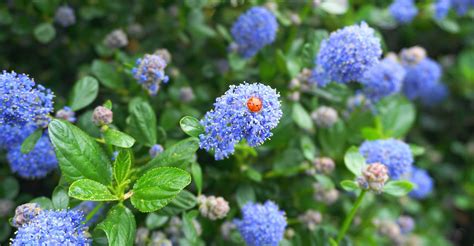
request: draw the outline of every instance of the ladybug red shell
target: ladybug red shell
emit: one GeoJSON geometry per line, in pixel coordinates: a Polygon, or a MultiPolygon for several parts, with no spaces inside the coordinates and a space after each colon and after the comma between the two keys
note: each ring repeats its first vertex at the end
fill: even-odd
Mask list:
{"type": "Polygon", "coordinates": [[[261,99],[260,99],[256,97],[251,97],[247,102],[247,106],[250,111],[255,113],[260,111],[261,110],[263,105],[261,99]]]}

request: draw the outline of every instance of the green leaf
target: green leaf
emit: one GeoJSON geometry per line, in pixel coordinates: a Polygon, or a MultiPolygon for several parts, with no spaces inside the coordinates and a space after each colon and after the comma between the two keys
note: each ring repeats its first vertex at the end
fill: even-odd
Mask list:
{"type": "Polygon", "coordinates": [[[193,117],[190,116],[186,116],[182,118],[179,123],[182,130],[187,134],[192,137],[197,137],[201,134],[205,132],[205,131],[204,127],[200,124],[199,120],[193,117]]]}
{"type": "Polygon", "coordinates": [[[103,134],[105,140],[107,144],[111,144],[112,145],[123,148],[131,148],[135,142],[135,139],[127,134],[117,130],[110,128],[108,128],[103,134]]]}
{"type": "Polygon", "coordinates": [[[191,245],[196,245],[196,243],[198,238],[198,234],[193,221],[197,216],[198,215],[197,211],[191,211],[186,213],[185,212],[182,216],[183,226],[183,230],[186,240],[187,238],[190,242],[191,240],[191,245]]]}
{"type": "Polygon", "coordinates": [[[348,135],[347,132],[346,127],[343,121],[341,119],[329,128],[324,128],[320,129],[317,135],[317,138],[321,146],[323,152],[327,155],[334,158],[339,158],[343,153],[346,148],[346,140],[348,135]]]}
{"type": "Polygon", "coordinates": [[[254,190],[252,186],[247,184],[243,184],[238,187],[236,193],[236,199],[239,206],[241,208],[246,204],[249,202],[255,202],[256,200],[256,195],[254,190]]]}
{"type": "Polygon", "coordinates": [[[104,221],[97,225],[96,230],[100,230],[104,231],[107,237],[109,245],[118,245],[129,246],[134,245],[135,236],[136,230],[136,222],[133,213],[127,208],[121,204],[117,204],[108,213],[104,221]]]}
{"type": "Polygon", "coordinates": [[[356,176],[360,176],[363,168],[366,164],[365,159],[359,152],[357,148],[353,146],[354,147],[349,148],[345,154],[344,159],[345,164],[348,169],[356,176]]]}
{"type": "Polygon", "coordinates": [[[124,84],[123,79],[121,75],[114,66],[114,65],[108,63],[100,60],[94,60],[93,64],[92,65],[91,70],[94,76],[96,76],[103,85],[108,88],[112,89],[116,89],[123,88],[124,84]]]}
{"type": "Polygon", "coordinates": [[[112,173],[110,159],[95,140],[78,128],[70,123],[62,120],[55,119],[50,122],[48,129],[51,141],[55,149],[60,168],[65,179],[70,182],[81,179],[87,178],[101,183],[107,185],[111,183],[112,179],[112,173]]]}
{"type": "Polygon", "coordinates": [[[309,114],[308,113],[300,103],[295,103],[294,105],[293,103],[292,114],[292,118],[297,125],[301,128],[307,131],[312,131],[314,130],[313,126],[313,122],[309,114]]]}
{"type": "Polygon", "coordinates": [[[128,149],[122,149],[118,154],[114,162],[113,171],[114,177],[117,183],[120,184],[127,180],[130,174],[131,167],[132,163],[132,151],[128,149]]]}
{"type": "Polygon", "coordinates": [[[0,193],[0,197],[12,200],[17,196],[20,190],[20,186],[18,182],[14,177],[8,176],[4,178],[6,179],[1,180],[0,193]]]}
{"type": "Polygon", "coordinates": [[[316,151],[316,147],[310,137],[306,136],[302,136],[304,137],[301,137],[300,143],[304,157],[308,160],[311,161],[313,161],[316,155],[317,149],[316,151]]]}
{"type": "Polygon", "coordinates": [[[23,154],[27,154],[33,150],[36,145],[36,144],[41,137],[43,132],[43,129],[37,129],[29,136],[24,140],[21,146],[21,151],[23,154]]]}
{"type": "Polygon", "coordinates": [[[425,148],[422,147],[414,144],[410,144],[409,146],[414,157],[415,156],[419,156],[424,154],[425,152],[425,148]]]}
{"type": "Polygon", "coordinates": [[[247,60],[241,57],[236,53],[234,52],[232,52],[228,54],[228,58],[229,64],[232,70],[237,71],[239,71],[245,68],[247,61],[247,60]]]}
{"type": "Polygon", "coordinates": [[[155,113],[153,109],[148,102],[141,101],[132,105],[130,109],[130,115],[128,124],[130,133],[138,142],[150,147],[157,143],[157,122],[155,113]]]}
{"type": "Polygon", "coordinates": [[[146,218],[145,222],[146,226],[149,230],[154,230],[164,225],[168,220],[168,216],[162,216],[155,213],[149,213],[146,218]]]}
{"type": "Polygon", "coordinates": [[[168,166],[183,167],[194,159],[194,153],[198,150],[199,146],[199,139],[195,138],[188,138],[181,141],[164,150],[162,153],[145,165],[142,169],[144,171],[157,167],[164,166],[168,166]]]}
{"type": "Polygon", "coordinates": [[[69,103],[70,108],[74,111],[76,111],[84,108],[91,104],[96,98],[98,94],[99,90],[99,85],[98,81],[94,78],[89,76],[86,76],[77,81],[74,86],[69,103]]]}
{"type": "Polygon", "coordinates": [[[343,189],[347,191],[353,191],[359,189],[359,188],[358,184],[354,181],[350,180],[343,180],[340,184],[343,189]]]}
{"type": "Polygon", "coordinates": [[[319,7],[325,11],[330,14],[339,15],[346,13],[349,7],[349,0],[326,0],[321,3],[319,7]]]}
{"type": "Polygon", "coordinates": [[[159,211],[158,210],[158,214],[163,215],[172,216],[177,215],[192,208],[196,206],[197,202],[197,199],[195,195],[190,192],[186,190],[182,190],[168,205],[159,211]]]}
{"type": "Polygon", "coordinates": [[[54,189],[52,197],[52,202],[54,209],[58,209],[59,210],[63,209],[67,209],[69,204],[69,198],[68,193],[66,188],[58,186],[54,189]]]}
{"type": "Polygon", "coordinates": [[[43,197],[38,197],[30,201],[30,203],[34,203],[38,204],[41,208],[46,210],[47,209],[56,209],[53,206],[53,202],[49,198],[42,196],[43,197]]]}
{"type": "Polygon", "coordinates": [[[400,96],[392,96],[382,99],[377,105],[377,110],[378,110],[384,135],[396,138],[403,137],[410,129],[414,123],[416,114],[414,105],[406,99],[400,96]]]}
{"type": "Polygon", "coordinates": [[[414,188],[414,184],[408,181],[399,180],[397,181],[390,181],[384,185],[384,193],[386,193],[390,195],[400,197],[398,196],[403,196],[407,194],[414,188]]]}
{"type": "Polygon", "coordinates": [[[142,212],[152,212],[162,208],[172,201],[191,181],[191,176],[184,170],[172,167],[161,167],[150,170],[138,179],[133,188],[133,194],[131,198],[132,205],[142,212]]]}
{"type": "Polygon", "coordinates": [[[199,195],[202,191],[202,185],[203,181],[202,176],[202,170],[199,164],[197,163],[193,163],[191,166],[191,173],[199,195]]]}
{"type": "Polygon", "coordinates": [[[81,179],[73,182],[69,188],[69,196],[80,200],[95,201],[111,201],[118,200],[118,197],[110,192],[110,190],[104,185],[98,182],[92,180],[86,179],[81,179]]]}
{"type": "Polygon", "coordinates": [[[245,175],[250,179],[256,182],[261,182],[262,180],[262,174],[255,169],[251,167],[248,167],[245,171],[245,175]]]}
{"type": "Polygon", "coordinates": [[[49,41],[53,40],[56,34],[56,32],[54,26],[50,23],[42,23],[35,27],[34,31],[34,35],[37,40],[41,43],[45,44],[51,42],[49,41]]]}

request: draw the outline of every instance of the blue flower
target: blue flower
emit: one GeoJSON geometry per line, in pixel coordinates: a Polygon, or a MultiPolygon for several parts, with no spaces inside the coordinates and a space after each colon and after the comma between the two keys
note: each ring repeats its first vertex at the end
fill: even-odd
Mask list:
{"type": "Polygon", "coordinates": [[[363,90],[364,94],[372,100],[377,101],[384,97],[391,95],[400,91],[402,87],[403,79],[405,75],[405,71],[403,67],[396,61],[390,58],[385,58],[379,63],[368,70],[360,81],[364,86],[363,90]]]}
{"type": "Polygon", "coordinates": [[[474,6],[474,1],[470,0],[451,0],[452,2],[452,6],[456,11],[459,16],[462,16],[466,14],[469,8],[474,6]]]}
{"type": "Polygon", "coordinates": [[[149,151],[149,154],[151,158],[154,158],[165,150],[164,149],[161,144],[156,144],[152,146],[149,151]]]}
{"type": "Polygon", "coordinates": [[[237,46],[238,51],[241,56],[245,58],[249,58],[253,56],[261,49],[265,46],[274,42],[278,28],[278,24],[275,16],[268,10],[262,7],[253,7],[239,17],[233,25],[231,29],[231,33],[237,46]]]}
{"type": "Polygon", "coordinates": [[[258,83],[249,84],[244,83],[237,86],[232,85],[228,91],[222,96],[216,99],[213,110],[207,112],[201,122],[205,129],[205,133],[200,135],[200,147],[208,151],[215,150],[215,160],[224,159],[234,152],[234,146],[244,138],[250,146],[254,147],[262,144],[264,141],[272,136],[271,130],[277,126],[282,115],[281,107],[277,91],[268,86],[258,83]]]}
{"type": "Polygon", "coordinates": [[[36,85],[35,82],[26,75],[13,72],[9,73],[5,71],[0,75],[0,125],[8,124],[11,125],[24,125],[28,123],[41,123],[48,122],[48,114],[53,111],[53,93],[49,90],[40,85],[36,85]]]}
{"type": "Polygon", "coordinates": [[[418,10],[413,0],[394,0],[390,6],[389,5],[389,10],[391,14],[398,23],[407,24],[405,23],[410,23],[418,13],[418,10]]]}
{"type": "Polygon", "coordinates": [[[442,70],[439,64],[429,58],[426,58],[414,65],[403,64],[405,68],[406,74],[403,83],[403,92],[408,98],[412,100],[418,98],[423,91],[437,83],[441,79],[442,70]]]}
{"type": "Polygon", "coordinates": [[[34,124],[28,124],[24,126],[20,126],[4,125],[0,124],[0,149],[8,149],[18,146],[16,145],[21,145],[26,138],[34,132],[37,128],[34,124]]]}
{"type": "Polygon", "coordinates": [[[75,245],[81,246],[86,245],[90,245],[91,241],[88,237],[87,227],[83,225],[84,219],[83,215],[81,211],[65,210],[57,211],[49,210],[45,210],[41,212],[28,223],[20,227],[12,240],[12,246],[35,245],[47,245],[52,246],[75,245]]]}
{"type": "Polygon", "coordinates": [[[60,6],[56,11],[54,18],[55,22],[64,27],[67,27],[72,25],[75,24],[76,20],[76,17],[73,9],[70,7],[66,5],[62,6],[60,6]]]}
{"type": "Polygon", "coordinates": [[[168,66],[167,62],[165,58],[159,54],[155,53],[156,54],[147,54],[142,58],[136,59],[136,67],[132,68],[132,73],[134,77],[143,88],[148,91],[149,94],[153,96],[157,94],[160,88],[161,83],[166,83],[169,81],[169,77],[166,75],[164,69],[168,66]]]}
{"type": "Polygon", "coordinates": [[[434,16],[436,20],[441,20],[445,18],[449,11],[451,7],[451,0],[437,0],[435,4],[434,5],[434,16]]]}
{"type": "Polygon", "coordinates": [[[282,239],[287,223],[284,211],[280,211],[277,205],[271,201],[267,201],[263,205],[250,203],[246,204],[242,209],[242,220],[234,220],[238,230],[246,243],[250,246],[259,246],[264,245],[273,246],[277,246],[282,239]]]}
{"type": "Polygon", "coordinates": [[[380,163],[388,167],[390,179],[399,179],[403,175],[409,172],[414,160],[410,147],[405,143],[399,140],[393,139],[386,139],[384,140],[380,140],[366,141],[361,145],[359,149],[360,153],[364,156],[368,164],[380,163]]]}
{"type": "Polygon", "coordinates": [[[426,106],[430,107],[435,106],[442,102],[448,97],[449,93],[448,88],[443,83],[439,82],[438,83],[434,83],[434,84],[427,87],[426,89],[421,91],[419,95],[420,102],[425,106],[426,106]]]}
{"type": "Polygon", "coordinates": [[[358,81],[368,69],[379,62],[379,58],[382,53],[380,39],[375,36],[375,31],[364,22],[359,25],[355,25],[349,26],[332,33],[328,39],[322,41],[320,49],[316,59],[315,78],[319,85],[323,86],[329,82],[333,81],[341,83],[345,83],[353,81],[358,81]]]}
{"type": "Polygon", "coordinates": [[[421,169],[414,167],[413,166],[409,175],[409,180],[416,185],[414,189],[409,193],[409,196],[416,199],[422,199],[426,197],[432,192],[433,188],[433,180],[430,176],[426,170],[421,169]]]}
{"type": "MultiPolygon", "coordinates": [[[[80,211],[86,216],[90,213],[99,205],[98,202],[90,201],[84,201],[74,208],[74,210],[80,211]]],[[[103,214],[104,210],[104,207],[100,207],[95,213],[85,224],[86,226],[90,226],[96,223],[100,218],[103,214]]]]}
{"type": "Polygon", "coordinates": [[[8,150],[7,154],[7,158],[10,166],[13,172],[26,179],[32,179],[41,178],[45,177],[48,173],[56,169],[58,164],[54,150],[52,145],[47,135],[43,135],[38,141],[32,151],[24,155],[21,151],[21,145],[17,145],[8,150]]]}
{"type": "Polygon", "coordinates": [[[42,210],[38,204],[34,203],[27,203],[19,206],[15,209],[15,214],[12,220],[12,224],[13,226],[18,228],[25,224],[27,224],[37,216],[38,214],[42,212],[42,210]]]}

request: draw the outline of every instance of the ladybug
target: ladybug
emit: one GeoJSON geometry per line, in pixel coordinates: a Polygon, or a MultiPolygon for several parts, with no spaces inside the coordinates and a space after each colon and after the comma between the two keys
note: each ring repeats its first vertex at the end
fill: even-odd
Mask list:
{"type": "Polygon", "coordinates": [[[260,111],[262,108],[262,103],[261,99],[252,96],[247,102],[247,106],[250,111],[255,113],[260,111]]]}

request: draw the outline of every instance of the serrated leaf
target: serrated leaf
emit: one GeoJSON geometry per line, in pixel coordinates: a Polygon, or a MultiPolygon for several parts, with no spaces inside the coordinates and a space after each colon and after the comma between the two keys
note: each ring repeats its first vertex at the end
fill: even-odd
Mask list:
{"type": "Polygon", "coordinates": [[[344,160],[346,166],[356,177],[361,175],[362,170],[363,168],[366,164],[365,158],[359,152],[357,148],[353,146],[345,153],[344,160]]]}
{"type": "Polygon", "coordinates": [[[131,148],[135,142],[135,139],[127,134],[117,130],[116,129],[108,128],[103,134],[105,140],[107,144],[110,144],[118,147],[125,148],[131,148]]]}
{"type": "Polygon", "coordinates": [[[69,198],[67,190],[63,187],[58,186],[58,187],[55,188],[52,195],[52,202],[54,209],[59,209],[59,210],[63,209],[67,209],[69,204],[69,198]]]}
{"type": "Polygon", "coordinates": [[[128,177],[130,173],[132,162],[132,151],[128,149],[122,149],[120,151],[115,159],[113,169],[114,177],[116,181],[118,184],[122,184],[128,177]]]}
{"type": "Polygon", "coordinates": [[[177,215],[192,208],[196,206],[197,202],[197,199],[195,195],[190,192],[186,190],[182,190],[168,205],[159,211],[158,210],[158,214],[163,215],[172,216],[177,215]]]}
{"type": "Polygon", "coordinates": [[[192,137],[197,137],[201,134],[205,132],[205,131],[204,127],[200,124],[199,120],[193,117],[190,116],[186,116],[182,118],[179,123],[182,130],[187,134],[192,137]]]}
{"type": "Polygon", "coordinates": [[[89,76],[86,76],[77,81],[74,86],[69,103],[70,108],[74,111],[76,111],[84,108],[91,104],[96,98],[98,94],[99,90],[99,85],[98,81],[94,78],[89,76]]]}
{"type": "Polygon", "coordinates": [[[189,138],[181,141],[164,150],[161,154],[156,157],[149,162],[142,168],[142,172],[156,167],[168,166],[183,167],[187,163],[191,162],[193,160],[195,152],[199,149],[199,139],[195,138],[189,138]]]}
{"type": "Polygon", "coordinates": [[[108,157],[96,141],[81,130],[70,123],[62,120],[55,119],[50,122],[48,129],[49,131],[49,136],[54,147],[61,171],[65,179],[70,182],[81,179],[87,178],[101,183],[107,185],[111,183],[112,179],[112,170],[109,157],[108,157]]]}
{"type": "Polygon", "coordinates": [[[131,198],[131,201],[135,208],[142,212],[152,212],[161,209],[173,200],[191,181],[191,176],[184,170],[172,167],[158,167],[147,172],[137,180],[133,188],[133,194],[131,198]]]}
{"type": "Polygon", "coordinates": [[[129,246],[134,245],[135,236],[136,230],[136,222],[133,213],[127,208],[121,204],[117,204],[108,213],[104,221],[97,225],[96,230],[100,230],[104,231],[107,237],[109,245],[120,245],[129,246]]]}
{"type": "Polygon", "coordinates": [[[358,184],[354,181],[350,180],[343,180],[340,184],[343,189],[347,191],[353,191],[359,189],[359,188],[358,184]]]}
{"type": "Polygon", "coordinates": [[[295,103],[294,105],[293,103],[292,114],[292,118],[297,125],[301,128],[307,131],[314,131],[312,119],[308,113],[300,103],[295,103]]]}
{"type": "Polygon", "coordinates": [[[130,115],[128,124],[130,133],[138,142],[150,147],[157,143],[157,122],[155,113],[153,109],[148,102],[141,101],[130,105],[130,115]]]}
{"type": "Polygon", "coordinates": [[[21,151],[23,154],[27,154],[33,150],[36,145],[36,144],[41,137],[43,132],[43,129],[37,129],[29,136],[24,140],[21,146],[21,151]]]}
{"type": "Polygon", "coordinates": [[[92,180],[86,179],[81,179],[73,182],[69,188],[69,196],[80,200],[93,201],[111,201],[118,200],[118,197],[111,193],[109,189],[104,185],[98,182],[92,180]]]}
{"type": "Polygon", "coordinates": [[[112,64],[99,60],[94,60],[93,64],[92,65],[91,70],[94,76],[98,78],[101,83],[106,87],[110,88],[111,89],[116,89],[124,87],[123,79],[122,79],[121,75],[112,64]]]}
{"type": "Polygon", "coordinates": [[[399,180],[397,181],[390,181],[386,183],[384,187],[383,192],[393,196],[403,196],[407,194],[414,188],[414,184],[408,181],[399,180]]]}

